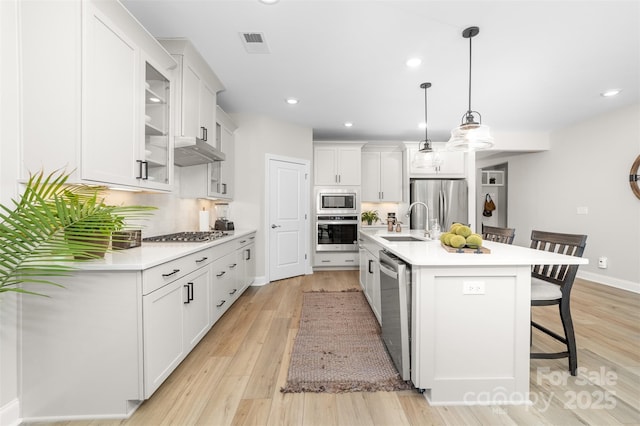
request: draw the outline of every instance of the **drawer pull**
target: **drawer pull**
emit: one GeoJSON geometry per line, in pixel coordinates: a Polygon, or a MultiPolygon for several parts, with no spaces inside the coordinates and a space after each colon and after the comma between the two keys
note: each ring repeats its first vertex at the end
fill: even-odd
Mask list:
{"type": "Polygon", "coordinates": [[[233,289],[233,291],[228,294],[230,295],[234,295],[237,291],[237,289],[233,289]]]}
{"type": "Polygon", "coordinates": [[[179,269],[174,269],[172,272],[164,274],[161,275],[164,277],[168,277],[173,275],[179,272],[181,270],[179,269]]]}
{"type": "Polygon", "coordinates": [[[321,260],[322,263],[329,263],[332,261],[328,260],[321,260]]]}
{"type": "Polygon", "coordinates": [[[223,300],[218,304],[215,306],[218,307],[218,308],[222,306],[226,303],[226,300],[223,300]]]}
{"type": "Polygon", "coordinates": [[[208,257],[204,256],[206,257],[203,257],[200,259],[195,260],[196,263],[200,263],[208,259],[208,257]]]}
{"type": "Polygon", "coordinates": [[[226,272],[227,271],[223,271],[221,272],[215,276],[219,277],[222,277],[226,272]]]}
{"type": "Polygon", "coordinates": [[[246,240],[242,240],[238,243],[242,244],[246,243],[246,240]]]}
{"type": "Polygon", "coordinates": [[[353,262],[356,260],[352,259],[346,259],[346,260],[344,261],[348,263],[349,262],[353,262]]]}
{"type": "Polygon", "coordinates": [[[235,268],[237,265],[237,263],[236,263],[229,265],[229,268],[235,268]]]}

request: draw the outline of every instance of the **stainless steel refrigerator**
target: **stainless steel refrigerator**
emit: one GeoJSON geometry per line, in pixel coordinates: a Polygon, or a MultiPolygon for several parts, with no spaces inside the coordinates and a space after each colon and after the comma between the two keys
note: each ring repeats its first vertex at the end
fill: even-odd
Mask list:
{"type": "MultiPolygon", "coordinates": [[[[428,205],[429,211],[429,220],[438,219],[442,231],[448,230],[452,223],[456,222],[468,224],[468,189],[466,179],[410,179],[410,202],[422,202],[428,205]]],[[[425,229],[425,208],[419,204],[413,207],[410,218],[410,229],[425,229]]]]}

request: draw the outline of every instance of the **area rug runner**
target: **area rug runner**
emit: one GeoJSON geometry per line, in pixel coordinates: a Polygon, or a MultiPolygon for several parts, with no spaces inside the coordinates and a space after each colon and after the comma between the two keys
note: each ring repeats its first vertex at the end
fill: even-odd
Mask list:
{"type": "Polygon", "coordinates": [[[299,330],[294,342],[288,373],[287,383],[281,392],[326,392],[330,393],[364,391],[391,391],[407,389],[412,387],[401,379],[387,352],[380,335],[380,327],[361,290],[346,292],[308,292],[303,294],[303,302],[299,330]]]}

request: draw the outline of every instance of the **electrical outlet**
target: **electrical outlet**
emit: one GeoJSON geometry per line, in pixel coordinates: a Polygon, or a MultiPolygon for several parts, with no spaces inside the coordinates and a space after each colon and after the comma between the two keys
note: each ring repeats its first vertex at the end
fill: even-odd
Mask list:
{"type": "Polygon", "coordinates": [[[577,207],[577,209],[576,213],[579,215],[587,215],[588,213],[588,207],[584,206],[579,206],[581,207],[577,207]]]}
{"type": "Polygon", "coordinates": [[[480,295],[485,294],[485,282],[481,281],[463,281],[463,295],[480,295]]]}
{"type": "Polygon", "coordinates": [[[598,262],[598,268],[603,269],[607,269],[608,265],[608,261],[607,257],[606,257],[602,256],[604,257],[599,257],[598,262]]]}

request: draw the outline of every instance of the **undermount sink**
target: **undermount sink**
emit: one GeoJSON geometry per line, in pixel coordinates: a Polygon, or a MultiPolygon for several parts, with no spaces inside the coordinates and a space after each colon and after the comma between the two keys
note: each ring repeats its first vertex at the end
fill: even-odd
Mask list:
{"type": "Polygon", "coordinates": [[[391,242],[407,242],[422,241],[426,241],[425,239],[407,235],[401,235],[399,236],[382,236],[381,238],[391,242]]]}

